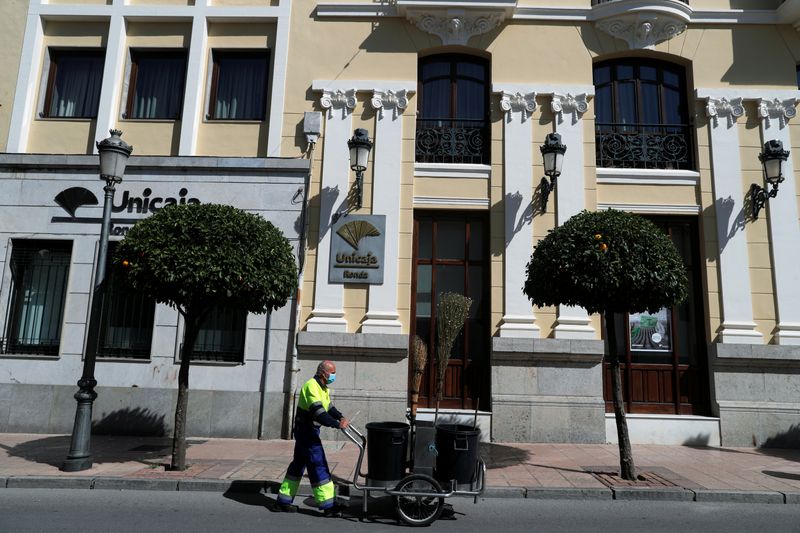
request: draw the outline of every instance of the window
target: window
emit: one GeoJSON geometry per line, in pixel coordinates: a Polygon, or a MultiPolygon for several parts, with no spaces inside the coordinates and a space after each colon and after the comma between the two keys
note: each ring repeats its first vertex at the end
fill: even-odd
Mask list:
{"type": "Polygon", "coordinates": [[[68,50],[50,49],[50,66],[44,105],[41,116],[48,118],[95,118],[97,114],[104,66],[104,52],[100,50],[89,49],[79,50],[74,49],[68,50]]]}
{"type": "Polygon", "coordinates": [[[664,169],[693,169],[693,145],[689,119],[687,91],[684,69],[678,65],[651,59],[624,59],[607,61],[595,64],[594,69],[597,167],[653,168],[664,169]]]}
{"type": "Polygon", "coordinates": [[[265,105],[267,84],[268,54],[267,50],[251,51],[222,51],[214,50],[209,117],[213,119],[244,120],[263,120],[265,116],[265,105]]]}
{"type": "Polygon", "coordinates": [[[243,363],[244,345],[247,312],[238,308],[225,307],[213,309],[207,316],[200,328],[194,347],[192,357],[192,361],[211,361],[237,363],[243,363]]]}
{"type": "Polygon", "coordinates": [[[130,288],[123,278],[124,272],[112,265],[113,252],[117,243],[111,242],[108,251],[106,284],[101,307],[100,329],[97,353],[98,358],[123,358],[148,359],[151,349],[155,305],[155,301],[130,288]]]}
{"type": "Polygon", "coordinates": [[[185,82],[187,56],[185,50],[131,50],[131,68],[128,92],[126,119],[179,119],[182,110],[185,82]]]}
{"type": "Polygon", "coordinates": [[[449,54],[425,57],[420,60],[419,67],[418,115],[416,137],[416,161],[435,163],[469,163],[486,164],[490,162],[489,145],[489,61],[474,56],[449,54]]]}
{"type": "Polygon", "coordinates": [[[63,241],[12,240],[10,303],[6,323],[3,347],[5,353],[22,354],[58,355],[59,351],[61,327],[63,316],[70,263],[72,243],[63,241]]]}

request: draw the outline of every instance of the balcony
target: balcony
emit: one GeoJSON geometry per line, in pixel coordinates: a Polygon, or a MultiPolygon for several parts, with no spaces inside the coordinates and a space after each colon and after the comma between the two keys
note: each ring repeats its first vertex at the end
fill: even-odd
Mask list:
{"type": "MultiPolygon", "coordinates": [[[[623,0],[592,0],[591,6],[595,6],[608,3],[621,1],[623,0]]],[[[688,5],[690,1],[686,0],[672,0],[675,1],[680,2],[688,5]]]]}
{"type": "Polygon", "coordinates": [[[596,123],[596,163],[598,168],[616,168],[694,170],[692,133],[689,126],[681,124],[630,124],[596,123]]]}
{"type": "Polygon", "coordinates": [[[488,121],[482,120],[428,119],[418,119],[417,123],[415,147],[417,163],[483,164],[490,164],[490,134],[488,121]]]}

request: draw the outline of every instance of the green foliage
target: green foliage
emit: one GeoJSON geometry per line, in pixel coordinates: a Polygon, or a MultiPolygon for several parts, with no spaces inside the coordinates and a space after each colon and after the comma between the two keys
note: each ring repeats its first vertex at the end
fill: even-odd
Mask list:
{"type": "Polygon", "coordinates": [[[438,297],[436,321],[437,331],[437,349],[436,353],[437,363],[437,398],[441,400],[444,380],[451,352],[457,336],[465,324],[472,302],[471,298],[457,293],[445,292],[438,297]]]}
{"type": "Polygon", "coordinates": [[[191,308],[194,312],[219,305],[230,305],[255,313],[262,313],[283,306],[297,288],[297,269],[291,245],[279,230],[261,217],[230,206],[211,204],[187,204],[170,206],[160,210],[154,215],[137,223],[117,248],[114,258],[114,267],[123,269],[126,278],[134,289],[185,312],[191,308]]]}
{"type": "Polygon", "coordinates": [[[536,306],[567,305],[582,306],[592,313],[607,311],[624,312],[651,312],[680,303],[687,297],[686,269],[678,252],[667,235],[651,222],[640,216],[614,210],[597,212],[582,211],[551,232],[535,247],[531,260],[527,266],[527,279],[523,290],[536,306]]]}

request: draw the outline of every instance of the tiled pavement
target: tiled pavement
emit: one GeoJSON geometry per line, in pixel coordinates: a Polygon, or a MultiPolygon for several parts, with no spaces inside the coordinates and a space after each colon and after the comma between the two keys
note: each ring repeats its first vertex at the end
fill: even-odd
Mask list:
{"type": "MultiPolygon", "coordinates": [[[[167,472],[163,466],[170,461],[171,442],[170,438],[96,436],[92,438],[94,467],[83,472],[67,473],[58,470],[69,449],[69,435],[0,434],[0,486],[51,486],[71,480],[78,486],[180,490],[192,480],[195,488],[209,487],[213,490],[225,490],[236,482],[265,487],[280,481],[291,458],[293,443],[285,440],[189,439],[187,458],[190,467],[184,472],[167,472]]],[[[649,497],[655,494],[679,494],[679,499],[715,498],[732,501],[760,497],[777,502],[800,503],[800,450],[634,445],[634,456],[638,470],[651,480],[633,484],[633,493],[649,497]]],[[[487,464],[487,496],[513,494],[531,497],[559,494],[574,498],[588,493],[620,498],[624,493],[624,484],[614,481],[614,477],[595,473],[614,473],[618,468],[618,448],[613,445],[492,443],[482,445],[481,454],[487,464]]],[[[344,487],[352,477],[358,455],[357,446],[345,441],[325,442],[328,460],[334,476],[344,487]]]]}

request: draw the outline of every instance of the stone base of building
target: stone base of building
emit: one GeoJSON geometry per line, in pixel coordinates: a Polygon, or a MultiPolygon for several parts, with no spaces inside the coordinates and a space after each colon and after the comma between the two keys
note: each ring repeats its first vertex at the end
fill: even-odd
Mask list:
{"type": "MultiPolygon", "coordinates": [[[[98,434],[149,436],[172,436],[177,390],[144,388],[96,387],[98,396],[93,405],[92,432],[98,434]]],[[[0,384],[0,432],[63,434],[72,432],[77,401],[73,398],[78,386],[52,385],[0,384]]],[[[189,390],[187,437],[258,438],[260,410],[260,392],[189,390]]]]}

